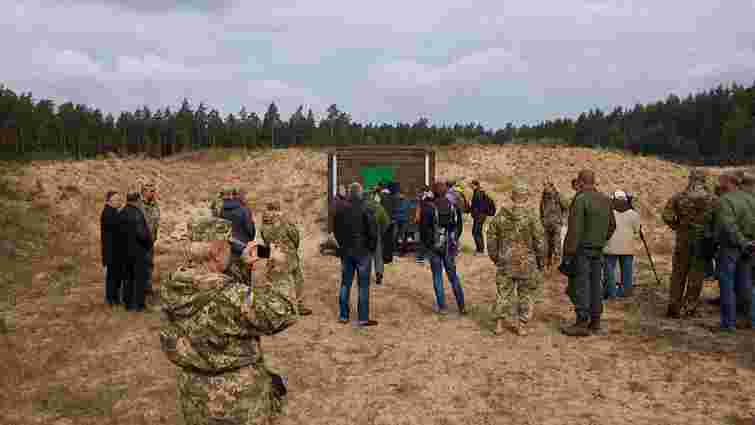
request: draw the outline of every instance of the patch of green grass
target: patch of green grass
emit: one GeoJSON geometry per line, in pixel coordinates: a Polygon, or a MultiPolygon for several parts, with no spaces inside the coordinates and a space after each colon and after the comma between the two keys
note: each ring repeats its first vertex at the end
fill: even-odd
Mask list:
{"type": "Polygon", "coordinates": [[[468,313],[468,317],[475,321],[479,324],[482,333],[486,333],[492,335],[496,326],[496,318],[492,310],[492,307],[488,305],[474,305],[467,307],[468,313]]]}
{"type": "Polygon", "coordinates": [[[46,394],[34,401],[34,407],[40,413],[52,415],[58,418],[72,418],[90,416],[111,417],[113,413],[113,408],[116,402],[125,397],[128,390],[125,385],[99,384],[93,392],[80,393],[72,391],[72,387],[61,384],[56,384],[48,387],[46,394]]]}
{"type": "Polygon", "coordinates": [[[0,222],[0,272],[0,330],[0,334],[12,332],[14,328],[12,313],[15,309],[16,295],[19,288],[30,285],[35,271],[33,262],[35,258],[39,257],[46,251],[48,230],[47,223],[47,209],[32,206],[25,201],[25,195],[17,190],[7,177],[22,174],[22,170],[18,164],[10,163],[0,163],[0,222]]]}
{"type": "Polygon", "coordinates": [[[745,419],[747,418],[742,418],[736,415],[728,415],[721,419],[721,425],[750,425],[755,423],[755,418],[745,419]]]}
{"type": "Polygon", "coordinates": [[[624,305],[624,329],[626,334],[631,335],[640,335],[642,328],[642,313],[640,305],[637,303],[628,303],[624,305]]]}
{"type": "Polygon", "coordinates": [[[54,272],[49,275],[48,282],[49,290],[48,294],[53,297],[57,298],[65,296],[70,288],[75,287],[78,282],[78,276],[79,268],[77,262],[72,257],[66,257],[63,261],[56,269],[54,272]]]}

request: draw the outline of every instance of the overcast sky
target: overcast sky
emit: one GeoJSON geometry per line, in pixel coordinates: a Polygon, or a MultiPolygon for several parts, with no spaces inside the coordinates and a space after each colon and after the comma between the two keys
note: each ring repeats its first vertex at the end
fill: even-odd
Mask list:
{"type": "Polygon", "coordinates": [[[195,105],[203,101],[225,113],[246,109],[262,115],[270,101],[275,101],[285,119],[302,103],[320,116],[332,102],[361,122],[412,122],[425,115],[435,124],[475,121],[492,128],[578,114],[593,107],[609,108],[657,101],[672,93],[680,95],[736,81],[750,86],[755,79],[755,8],[751,0],[626,0],[502,0],[461,2],[457,0],[275,0],[236,1],[232,0],[0,0],[0,43],[3,59],[0,63],[0,82],[17,92],[31,90],[34,96],[83,103],[114,113],[142,106],[176,108],[185,96],[195,105]]]}

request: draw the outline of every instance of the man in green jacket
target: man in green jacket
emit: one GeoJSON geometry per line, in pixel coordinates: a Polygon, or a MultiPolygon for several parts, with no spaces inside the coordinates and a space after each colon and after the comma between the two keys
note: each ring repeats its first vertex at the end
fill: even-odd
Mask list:
{"type": "Polygon", "coordinates": [[[590,170],[582,170],[578,175],[579,186],[581,190],[575,198],[570,208],[567,233],[564,243],[564,257],[571,257],[576,266],[576,275],[574,279],[574,293],[573,302],[575,303],[576,323],[571,326],[563,328],[563,333],[570,336],[587,336],[601,331],[600,321],[603,309],[602,300],[602,253],[604,247],[615,231],[616,225],[609,198],[595,189],[596,181],[594,172],[590,170]]]}
{"type": "Polygon", "coordinates": [[[750,293],[752,289],[752,258],[755,247],[755,197],[739,188],[740,182],[738,176],[731,174],[722,174],[719,179],[722,195],[719,202],[717,213],[717,233],[719,240],[719,279],[721,298],[721,330],[725,332],[733,332],[736,327],[736,293],[750,293]]]}
{"type": "Polygon", "coordinates": [[[375,285],[382,285],[384,269],[382,242],[383,233],[386,232],[390,224],[390,218],[385,210],[379,201],[379,197],[371,196],[367,196],[365,203],[367,208],[372,211],[373,215],[375,216],[378,228],[376,249],[372,254],[372,263],[375,273],[375,285]]]}

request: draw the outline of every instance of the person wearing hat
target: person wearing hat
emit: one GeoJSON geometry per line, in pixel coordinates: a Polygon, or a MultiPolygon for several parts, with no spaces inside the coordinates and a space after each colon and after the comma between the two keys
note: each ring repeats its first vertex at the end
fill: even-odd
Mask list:
{"type": "Polygon", "coordinates": [[[260,228],[260,233],[265,245],[274,244],[281,248],[287,257],[287,261],[290,266],[289,268],[290,278],[294,283],[295,287],[299,314],[303,316],[312,314],[312,310],[305,306],[303,300],[303,288],[304,282],[301,259],[299,253],[301,246],[301,234],[295,223],[285,218],[281,212],[281,206],[279,201],[272,200],[267,203],[265,212],[262,219],[262,224],[260,228]]]}
{"type": "Polygon", "coordinates": [[[527,335],[526,324],[531,321],[534,303],[542,288],[543,281],[542,274],[545,259],[544,238],[544,231],[539,218],[528,209],[525,204],[529,196],[528,185],[522,181],[514,181],[511,194],[512,206],[508,208],[501,208],[489,223],[486,234],[488,242],[488,256],[497,268],[496,277],[496,300],[494,310],[497,319],[495,333],[500,334],[503,330],[505,319],[510,319],[512,329],[519,336],[527,335]],[[512,307],[516,312],[512,320],[512,307]]]}
{"type": "Polygon", "coordinates": [[[641,230],[640,216],[631,206],[627,194],[623,191],[615,191],[611,197],[613,212],[616,223],[616,230],[604,249],[605,263],[605,287],[604,298],[624,297],[632,295],[633,279],[633,265],[635,244],[641,230]],[[621,280],[622,284],[618,289],[616,283],[616,265],[618,261],[621,271],[621,280]]]}
{"type": "MultiPolygon", "coordinates": [[[[720,291],[721,295],[721,330],[725,332],[734,332],[736,325],[736,307],[738,298],[745,298],[744,294],[751,294],[752,288],[752,278],[753,256],[755,252],[755,200],[751,194],[740,190],[741,179],[736,175],[727,173],[720,176],[719,181],[722,195],[719,199],[718,208],[716,212],[716,225],[719,247],[718,258],[720,291]]],[[[751,300],[742,300],[749,304],[744,306],[748,316],[752,317],[751,300]]],[[[748,320],[748,327],[752,327],[752,320],[748,320]]]]}
{"type": "Polygon", "coordinates": [[[120,221],[125,253],[124,260],[124,273],[123,302],[128,311],[144,311],[146,307],[146,289],[149,277],[150,267],[150,256],[154,244],[153,233],[148,224],[148,220],[140,194],[135,187],[128,191],[126,198],[126,206],[120,210],[120,221]]]}
{"type": "Polygon", "coordinates": [[[563,250],[564,262],[575,264],[575,275],[570,281],[570,286],[567,291],[575,304],[576,322],[571,326],[563,328],[562,332],[569,336],[585,336],[602,333],[601,320],[603,309],[602,267],[604,247],[615,231],[616,225],[609,197],[596,190],[596,179],[593,171],[585,169],[577,175],[579,191],[571,205],[569,214],[568,225],[563,250]]]}
{"type": "MultiPolygon", "coordinates": [[[[141,194],[143,205],[143,209],[149,227],[152,234],[153,245],[157,241],[159,236],[160,216],[160,208],[157,199],[157,192],[154,183],[150,182],[145,182],[141,188],[141,194]]],[[[148,276],[145,290],[147,294],[152,294],[153,290],[152,285],[152,279],[154,268],[154,249],[150,249],[148,267],[148,276]]]]}
{"type": "Polygon", "coordinates": [[[667,314],[668,318],[679,318],[683,315],[692,317],[696,314],[705,274],[705,239],[706,227],[710,225],[714,215],[717,203],[716,197],[706,189],[706,172],[701,169],[693,169],[690,173],[687,189],[676,194],[668,201],[662,213],[662,219],[676,234],[676,238],[673,256],[669,303],[667,314]]]}
{"type": "Polygon", "coordinates": [[[254,241],[246,245],[238,262],[232,260],[230,237],[232,224],[226,220],[208,215],[205,209],[198,209],[187,224],[189,240],[184,242],[186,260],[166,279],[160,289],[164,313],[160,330],[161,350],[176,368],[178,406],[186,425],[226,424],[266,424],[283,411],[287,398],[286,379],[266,362],[268,354],[263,352],[262,337],[276,335],[297,323],[299,315],[295,307],[296,298],[288,270],[287,256],[274,244],[270,248],[269,259],[261,260],[258,255],[258,247],[254,241]]]}
{"type": "MultiPolygon", "coordinates": [[[[220,217],[232,223],[232,237],[244,245],[255,239],[256,233],[255,223],[249,209],[244,207],[238,197],[239,189],[235,186],[229,185],[223,189],[227,196],[223,202],[222,210],[220,217]]],[[[235,248],[232,253],[237,260],[242,253],[235,248]]]]}
{"type": "Polygon", "coordinates": [[[553,267],[560,263],[562,241],[561,240],[561,232],[564,221],[564,216],[568,210],[568,206],[567,201],[563,198],[553,182],[549,179],[544,182],[540,205],[540,217],[546,236],[546,252],[545,269],[550,272],[553,267]]]}

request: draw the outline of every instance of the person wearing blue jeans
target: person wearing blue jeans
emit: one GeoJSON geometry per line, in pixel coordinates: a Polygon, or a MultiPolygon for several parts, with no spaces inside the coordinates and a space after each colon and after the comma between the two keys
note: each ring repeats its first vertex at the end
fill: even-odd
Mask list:
{"type": "Polygon", "coordinates": [[[357,313],[359,324],[365,324],[369,322],[369,300],[370,278],[371,266],[370,268],[371,256],[347,256],[342,259],[342,282],[339,295],[339,320],[345,323],[349,321],[350,313],[350,294],[355,272],[357,276],[358,286],[358,294],[357,313]]]}
{"type": "Polygon", "coordinates": [[[633,265],[634,256],[628,255],[605,255],[606,277],[606,284],[605,293],[606,297],[611,298],[616,296],[625,297],[632,293],[633,265]],[[617,287],[615,280],[617,262],[620,268],[622,285],[617,287]]]}
{"type": "MultiPolygon", "coordinates": [[[[719,279],[721,299],[720,313],[721,317],[721,328],[725,330],[733,330],[736,326],[736,287],[741,287],[742,292],[752,292],[752,262],[751,257],[742,255],[728,250],[722,250],[719,256],[719,279]]],[[[750,305],[751,320],[755,324],[755,313],[750,305]]]]}
{"type": "Polygon", "coordinates": [[[443,278],[443,271],[445,270],[454,293],[460,314],[466,314],[463,289],[458,276],[455,263],[456,247],[454,222],[456,215],[453,205],[445,198],[446,186],[438,182],[433,185],[434,200],[425,204],[421,213],[420,230],[420,236],[425,253],[430,262],[433,284],[437,306],[437,313],[446,315],[448,311],[445,298],[443,278]],[[448,241],[444,248],[436,249],[435,239],[440,236],[435,233],[436,228],[442,228],[447,236],[448,241]]]}
{"type": "MultiPolygon", "coordinates": [[[[725,173],[719,177],[719,186],[722,193],[716,213],[719,244],[718,268],[721,299],[721,330],[731,332],[736,329],[736,305],[738,296],[752,293],[752,258],[755,247],[755,200],[749,193],[739,190],[739,177],[733,174],[725,173]]],[[[746,309],[750,311],[749,315],[752,321],[752,308],[749,304],[746,309]]]]}
{"type": "Polygon", "coordinates": [[[364,200],[361,184],[355,182],[350,185],[349,190],[350,204],[336,212],[334,220],[334,232],[339,248],[339,256],[342,260],[342,281],[339,293],[339,322],[344,323],[349,323],[350,311],[349,307],[350,293],[355,271],[357,275],[359,288],[357,313],[359,326],[375,326],[377,322],[369,319],[369,292],[371,265],[372,258],[377,248],[377,235],[378,229],[375,216],[364,200]]]}
{"type": "Polygon", "coordinates": [[[616,224],[615,230],[603,249],[605,264],[605,284],[604,297],[609,299],[616,296],[625,297],[632,295],[634,248],[640,232],[641,221],[640,216],[633,208],[625,191],[615,191],[611,197],[612,211],[616,224]],[[617,261],[621,268],[621,287],[617,288],[615,279],[617,261]]]}
{"type": "Polygon", "coordinates": [[[429,256],[429,260],[431,268],[433,284],[438,310],[442,314],[447,313],[447,306],[445,298],[445,293],[443,271],[445,270],[447,276],[453,292],[460,312],[464,314],[465,308],[464,295],[456,269],[455,261],[455,257],[447,254],[442,255],[432,251],[429,256]]]}

